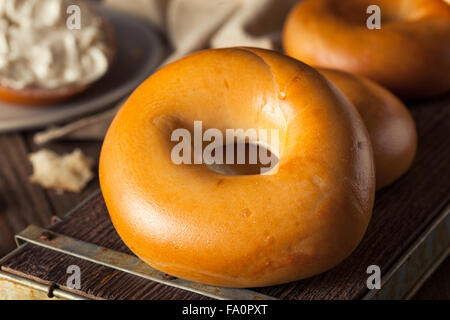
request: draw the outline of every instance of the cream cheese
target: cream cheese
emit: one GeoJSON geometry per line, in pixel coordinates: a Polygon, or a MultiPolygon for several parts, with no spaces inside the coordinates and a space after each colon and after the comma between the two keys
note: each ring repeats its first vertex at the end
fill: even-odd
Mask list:
{"type": "Polygon", "coordinates": [[[88,4],[82,1],[66,0],[0,0],[0,84],[14,89],[37,88],[52,89],[75,85],[84,85],[96,80],[105,74],[110,64],[113,49],[108,41],[104,22],[101,17],[92,10],[88,4]],[[81,28],[72,30],[68,27],[67,22],[71,14],[67,14],[67,8],[74,4],[80,7],[81,28]]]}

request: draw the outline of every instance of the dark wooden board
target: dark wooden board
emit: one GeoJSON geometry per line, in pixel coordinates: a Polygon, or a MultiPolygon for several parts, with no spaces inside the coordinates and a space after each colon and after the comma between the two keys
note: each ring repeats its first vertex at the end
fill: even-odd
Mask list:
{"type": "MultiPolygon", "coordinates": [[[[204,297],[178,289],[173,288],[146,280],[139,277],[98,265],[33,245],[27,245],[18,255],[2,266],[3,270],[34,279],[47,284],[56,283],[60,287],[72,291],[64,286],[68,276],[66,272],[68,265],[78,265],[81,270],[81,291],[73,292],[92,298],[117,299],[203,299],[204,297]]],[[[82,207],[67,220],[49,228],[53,231],[125,253],[132,254],[119,238],[108,218],[103,198],[99,195],[82,207]]]]}
{"type": "Polygon", "coordinates": [[[431,276],[424,284],[421,288],[413,298],[415,300],[427,300],[431,299],[436,300],[450,300],[450,257],[448,257],[436,271],[431,276]]]}
{"type": "MultiPolygon", "coordinates": [[[[29,182],[29,178],[32,172],[31,164],[28,159],[28,154],[42,148],[35,145],[32,141],[32,137],[35,132],[0,134],[0,256],[3,256],[14,248],[14,234],[19,232],[31,224],[46,226],[50,224],[52,216],[62,216],[93,192],[99,187],[98,179],[93,179],[80,194],[66,193],[60,194],[51,190],[45,190],[40,187],[29,182]]],[[[53,143],[43,146],[61,154],[71,152],[76,148],[82,149],[84,153],[92,157],[97,161],[102,142],[77,142],[53,143]]]]}
{"type": "MultiPolygon", "coordinates": [[[[373,217],[363,241],[354,253],[336,268],[313,278],[279,286],[255,289],[257,291],[283,299],[359,299],[366,293],[367,266],[377,263],[385,273],[408,248],[418,236],[450,201],[450,150],[449,146],[450,126],[450,96],[425,102],[417,102],[410,107],[416,122],[419,134],[419,150],[413,166],[407,174],[394,184],[377,193],[373,217]]],[[[147,280],[53,252],[49,250],[27,245],[26,249],[13,256],[2,265],[2,270],[22,275],[44,283],[54,282],[63,288],[67,277],[65,270],[70,263],[79,265],[85,278],[81,294],[91,297],[114,299],[197,299],[201,296],[154,283],[147,280]]],[[[106,247],[131,254],[121,241],[109,220],[105,206],[101,196],[97,196],[58,225],[51,227],[53,231],[106,247]]]]}

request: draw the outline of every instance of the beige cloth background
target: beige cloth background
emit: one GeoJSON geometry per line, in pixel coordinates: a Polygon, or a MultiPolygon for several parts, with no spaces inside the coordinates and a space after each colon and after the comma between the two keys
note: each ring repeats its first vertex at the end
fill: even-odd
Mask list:
{"type": "MultiPolygon", "coordinates": [[[[166,36],[173,48],[172,53],[164,60],[163,65],[180,58],[194,51],[210,47],[251,46],[277,50],[281,50],[281,32],[284,20],[289,10],[299,0],[103,0],[106,6],[143,17],[151,23],[158,27],[166,36]]],[[[91,139],[102,140],[109,125],[122,103],[119,103],[115,108],[74,122],[58,128],[51,128],[35,135],[35,143],[44,144],[55,139],[91,139]]]]}

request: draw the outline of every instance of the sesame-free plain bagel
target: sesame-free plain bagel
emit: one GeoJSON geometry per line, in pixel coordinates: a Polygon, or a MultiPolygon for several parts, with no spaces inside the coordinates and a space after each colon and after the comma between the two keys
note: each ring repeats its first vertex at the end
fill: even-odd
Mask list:
{"type": "Polygon", "coordinates": [[[348,74],[340,71],[328,69],[318,69],[321,73],[341,90],[346,96],[353,103],[360,113],[368,130],[371,139],[375,161],[376,175],[376,185],[378,190],[393,182],[409,169],[415,156],[417,148],[417,134],[414,121],[410,113],[404,104],[400,100],[387,90],[379,85],[368,79],[348,74]]]}
{"type": "Polygon", "coordinates": [[[91,87],[94,83],[103,77],[111,67],[116,51],[116,43],[115,34],[112,26],[98,9],[92,1],[78,0],[75,5],[69,0],[35,1],[9,0],[1,0],[0,5],[0,80],[0,101],[16,105],[35,106],[46,106],[67,100],[91,87]]]}
{"type": "Polygon", "coordinates": [[[283,32],[283,46],[287,54],[312,66],[336,69],[367,77],[381,84],[402,98],[424,98],[450,92],[450,5],[441,0],[303,0],[293,9],[286,20],[283,32]],[[368,17],[367,8],[372,5],[380,7],[381,29],[369,29],[366,24],[368,17]]]}
{"type": "Polygon", "coordinates": [[[102,192],[113,223],[119,235],[132,251],[151,266],[176,277],[213,285],[233,287],[252,287],[273,285],[309,277],[334,267],[349,255],[361,241],[371,217],[375,189],[374,162],[368,133],[355,107],[328,81],[317,71],[299,61],[271,51],[249,48],[231,48],[201,51],[163,67],[142,84],[131,96],[116,116],[105,138],[101,153],[99,171],[102,192]],[[279,135],[278,170],[275,174],[226,175],[214,171],[204,164],[175,164],[171,158],[172,147],[171,134],[175,129],[185,128],[191,131],[194,121],[202,121],[204,129],[278,129],[279,135]]]}

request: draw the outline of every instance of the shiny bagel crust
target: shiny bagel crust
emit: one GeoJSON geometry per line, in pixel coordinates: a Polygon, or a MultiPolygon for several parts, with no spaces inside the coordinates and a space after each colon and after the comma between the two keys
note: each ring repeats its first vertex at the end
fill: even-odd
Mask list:
{"type": "Polygon", "coordinates": [[[417,148],[417,133],[414,121],[410,113],[404,104],[390,92],[384,88],[370,80],[365,78],[352,75],[340,71],[328,69],[319,69],[320,72],[343,92],[355,106],[362,117],[368,131],[372,144],[375,162],[376,174],[376,185],[378,190],[390,184],[396,180],[409,169],[414,159],[417,148]]]}
{"type": "Polygon", "coordinates": [[[253,287],[273,285],[309,277],[334,267],[348,256],[361,241],[370,220],[375,192],[375,176],[372,150],[368,133],[357,111],[347,98],[319,73],[303,63],[275,52],[251,48],[230,48],[202,51],[188,56],[162,68],[142,84],[130,97],[113,121],[104,141],[100,158],[99,173],[102,192],[114,226],[124,242],[139,257],[153,267],[176,277],[213,285],[232,287],[253,287]],[[271,175],[225,175],[214,172],[204,165],[176,165],[171,160],[171,132],[176,128],[190,128],[194,120],[203,120],[203,128],[234,129],[279,129],[280,140],[278,173],[271,175]]]}
{"type": "Polygon", "coordinates": [[[389,89],[401,98],[410,99],[430,97],[450,92],[450,5],[440,0],[305,0],[294,7],[286,20],[283,32],[283,44],[286,54],[313,66],[336,69],[367,77],[389,89]],[[379,5],[381,14],[381,29],[370,30],[365,24],[371,14],[365,12],[370,5],[379,5]]]}
{"type": "Polygon", "coordinates": [[[68,99],[82,92],[87,89],[90,85],[76,85],[64,88],[52,89],[32,88],[21,89],[19,90],[0,85],[0,101],[2,101],[14,104],[18,106],[23,105],[36,107],[49,105],[58,103],[68,99]]]}

